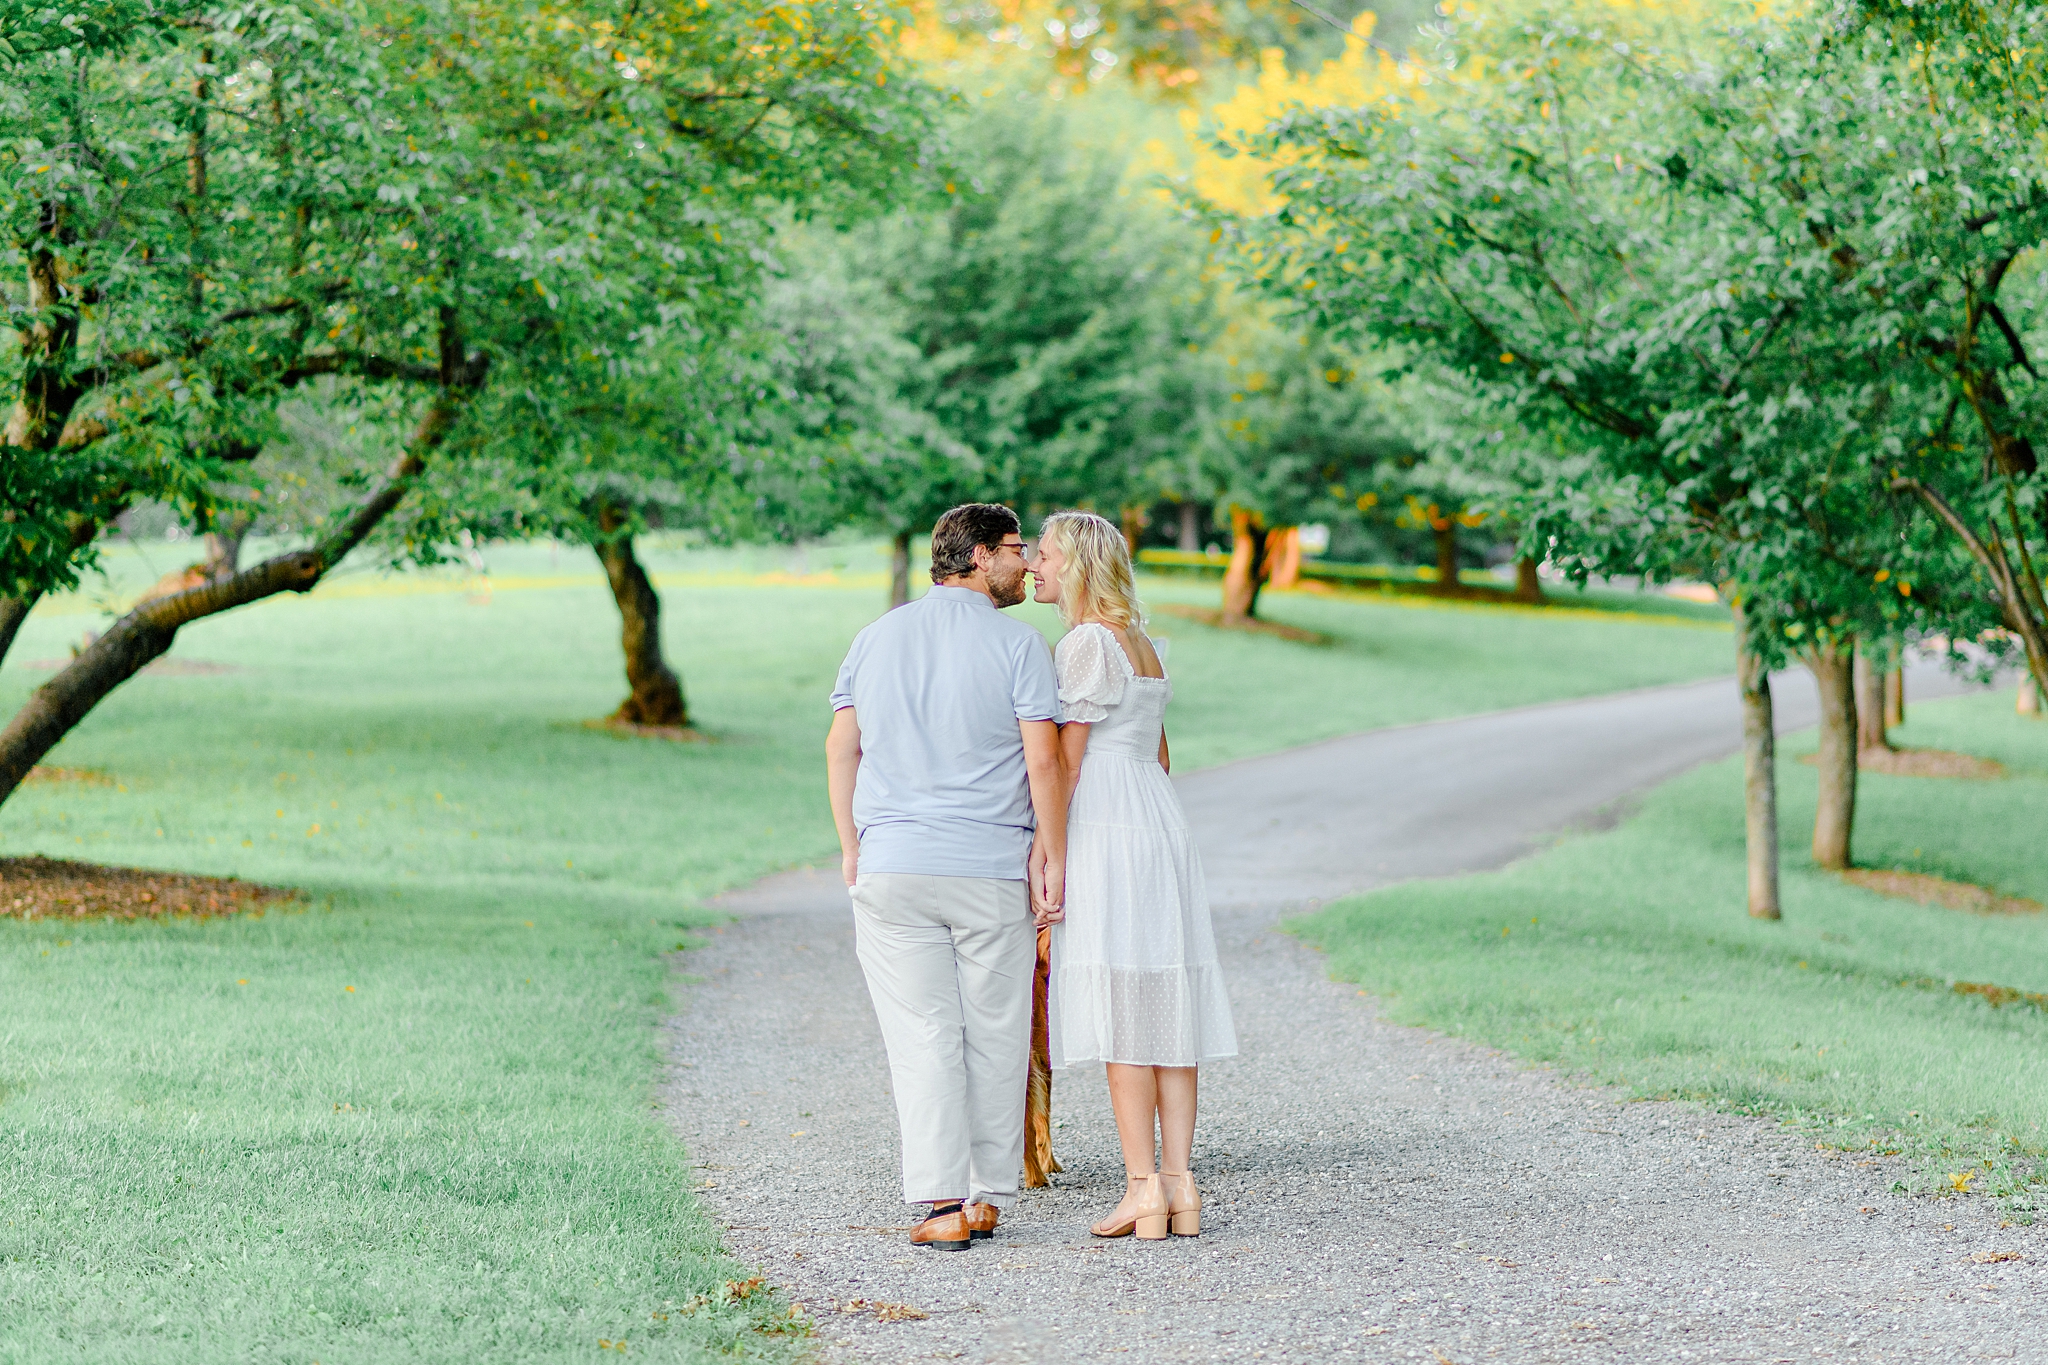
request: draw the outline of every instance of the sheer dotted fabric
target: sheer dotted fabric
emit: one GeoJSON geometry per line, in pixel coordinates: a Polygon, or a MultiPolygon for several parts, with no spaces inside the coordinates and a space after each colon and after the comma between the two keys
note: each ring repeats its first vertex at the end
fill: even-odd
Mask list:
{"type": "Polygon", "coordinates": [[[1225,985],[1217,961],[1203,874],[1179,801],[1156,756],[1172,683],[1138,676],[1111,631],[1092,622],[1069,633],[1055,651],[1063,718],[1090,723],[1090,737],[1069,817],[1065,922],[1053,929],[1049,1043],[1052,1063],[1062,1068],[1093,1062],[1185,1066],[1237,1054],[1225,985]]]}

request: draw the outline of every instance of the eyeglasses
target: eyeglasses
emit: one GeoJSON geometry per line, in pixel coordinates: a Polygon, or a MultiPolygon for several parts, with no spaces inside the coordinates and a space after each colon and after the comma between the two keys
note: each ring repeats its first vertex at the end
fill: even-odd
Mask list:
{"type": "Polygon", "coordinates": [[[1033,562],[1038,556],[1039,547],[1036,541],[1020,540],[1013,541],[1006,540],[999,545],[999,550],[1016,550],[1027,564],[1033,562]]]}

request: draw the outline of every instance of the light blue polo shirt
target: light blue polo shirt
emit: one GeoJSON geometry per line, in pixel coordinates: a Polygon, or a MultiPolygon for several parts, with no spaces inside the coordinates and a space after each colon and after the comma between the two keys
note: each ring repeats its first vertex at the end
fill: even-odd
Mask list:
{"type": "Polygon", "coordinates": [[[1004,615],[983,592],[936,585],[921,598],[889,612],[857,635],[839,673],[832,697],[833,710],[855,707],[862,747],[852,811],[860,837],[860,872],[1022,879],[1035,826],[1019,722],[1058,719],[1057,681],[1048,645],[1035,627],[1004,615]]]}

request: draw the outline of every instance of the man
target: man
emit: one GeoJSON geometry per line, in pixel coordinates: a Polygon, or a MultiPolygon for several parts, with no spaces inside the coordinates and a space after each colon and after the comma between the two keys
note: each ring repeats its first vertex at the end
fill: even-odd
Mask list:
{"type": "Polygon", "coordinates": [[[838,676],[827,748],[829,788],[855,920],[858,952],[888,1053],[902,1137],[905,1199],[932,1207],[911,1235],[913,1244],[959,1251],[994,1231],[999,1211],[1015,1200],[1022,1155],[1036,926],[1057,917],[1063,898],[1066,792],[1059,761],[1057,684],[1047,645],[1037,630],[998,611],[1023,601],[1027,551],[1016,514],[1001,505],[969,504],[948,511],[933,530],[930,592],[870,625],[856,638],[838,676]]]}

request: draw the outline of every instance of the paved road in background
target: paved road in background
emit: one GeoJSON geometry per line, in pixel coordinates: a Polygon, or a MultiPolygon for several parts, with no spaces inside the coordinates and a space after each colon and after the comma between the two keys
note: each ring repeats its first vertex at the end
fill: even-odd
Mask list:
{"type": "MultiPolygon", "coordinates": [[[[958,1256],[908,1248],[884,1058],[853,952],[844,889],[826,872],[784,873],[725,900],[738,917],[689,955],[666,1100],[734,1249],[808,1310],[827,1360],[1109,1361],[1114,1360],[1730,1361],[2048,1359],[2044,1238],[2034,1229],[2002,1229],[1988,1204],[1902,1200],[1884,1192],[1898,1171],[1806,1149],[1772,1125],[1573,1085],[1498,1054],[1378,1020],[1369,998],[1326,977],[1316,956],[1272,926],[1301,905],[1395,881],[1495,867],[1567,830],[1600,824],[1634,792],[1739,747],[1739,707],[1730,679],[1356,735],[1176,778],[1206,859],[1243,1054],[1207,1068],[1196,1165],[1209,1203],[1202,1238],[1163,1245],[1095,1242],[1085,1231],[1123,1183],[1099,1068],[1057,1076],[1055,1145],[1067,1168],[1052,1190],[1026,1195],[995,1241],[958,1256]],[[884,1322],[874,1304],[905,1305],[929,1316],[884,1322]],[[1981,1265],[1972,1254],[2007,1250],[2027,1258],[1981,1265]]],[[[1782,730],[1812,722],[1812,685],[1795,673],[1776,686],[1782,730]]],[[[1940,672],[1915,669],[1907,690],[1915,701],[1958,689],[1940,672]]]]}

